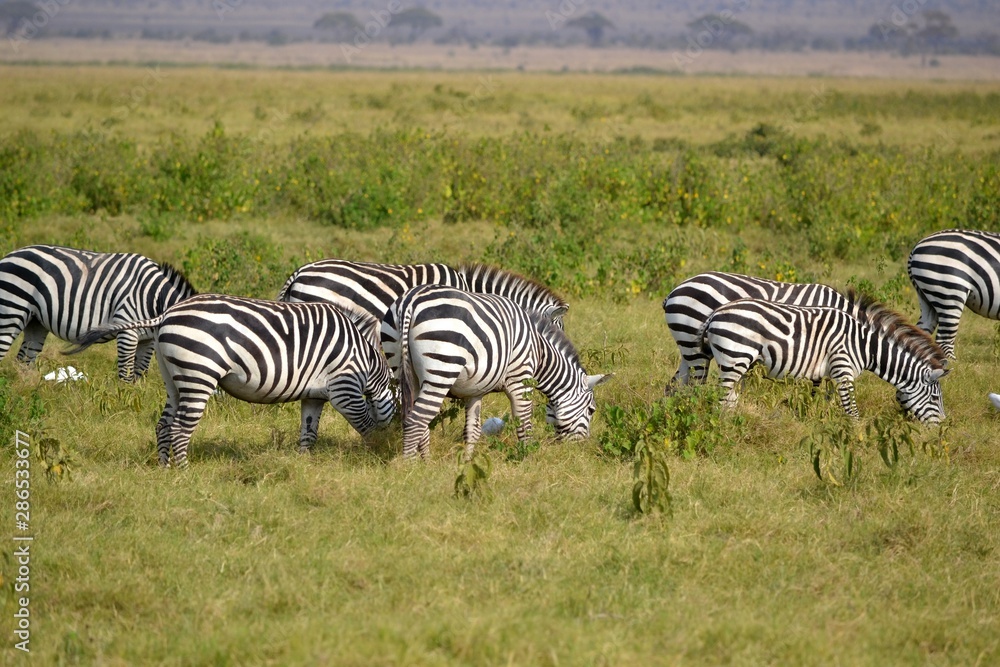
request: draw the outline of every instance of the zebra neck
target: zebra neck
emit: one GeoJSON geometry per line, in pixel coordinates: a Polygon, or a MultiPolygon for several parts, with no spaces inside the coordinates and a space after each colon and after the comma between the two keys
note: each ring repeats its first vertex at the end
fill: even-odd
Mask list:
{"type": "Polygon", "coordinates": [[[538,364],[535,371],[535,378],[538,390],[550,399],[557,399],[566,389],[569,385],[566,380],[574,375],[577,371],[569,358],[547,339],[539,335],[536,347],[538,358],[538,364]]]}

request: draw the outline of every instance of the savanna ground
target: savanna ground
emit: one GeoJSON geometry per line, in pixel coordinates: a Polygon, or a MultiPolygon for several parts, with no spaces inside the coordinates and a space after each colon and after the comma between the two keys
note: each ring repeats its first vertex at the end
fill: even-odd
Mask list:
{"type": "MultiPolygon", "coordinates": [[[[364,442],[328,410],[313,456],[297,455],[298,405],[253,407],[224,397],[212,403],[192,442],[189,470],[158,470],[152,431],[164,398],[156,373],[133,387],[117,382],[111,345],[68,360],[52,338],[35,369],[22,368],[10,355],[0,366],[0,438],[12,444],[15,427],[50,441],[32,465],[31,649],[40,664],[995,664],[1000,656],[1000,416],[989,404],[1000,347],[995,323],[967,314],[959,331],[958,359],[943,384],[948,423],[944,430],[917,428],[893,459],[900,437],[866,431],[874,423],[901,431],[892,387],[870,376],[859,382],[860,427],[844,426],[830,402],[797,386],[748,378],[738,410],[720,413],[709,389],[660,398],[679,361],[659,304],[675,283],[701,270],[722,269],[868,289],[915,320],[918,307],[904,270],[907,250],[925,233],[952,226],[1000,230],[1000,87],[981,83],[577,75],[35,67],[2,68],[0,156],[0,250],[41,242],[142,253],[181,266],[199,289],[272,297],[295,265],[324,256],[386,261],[489,260],[549,282],[572,302],[566,325],[590,372],[615,372],[614,382],[600,387],[592,439],[555,443],[537,423],[538,441],[519,448],[509,431],[482,444],[493,470],[472,499],[454,495],[461,420],[445,421],[433,432],[431,461],[400,463],[400,427],[364,442]],[[632,505],[634,448],[640,441],[669,464],[672,512],[641,514],[632,505]],[[56,385],[41,377],[70,362],[90,380],[56,385]],[[822,479],[814,473],[809,440],[819,449],[822,479]]],[[[2,660],[14,664],[12,562],[6,561],[2,660]]],[[[14,535],[14,448],[0,454],[14,535]]],[[[504,414],[504,401],[490,400],[485,414],[504,414]]]]}

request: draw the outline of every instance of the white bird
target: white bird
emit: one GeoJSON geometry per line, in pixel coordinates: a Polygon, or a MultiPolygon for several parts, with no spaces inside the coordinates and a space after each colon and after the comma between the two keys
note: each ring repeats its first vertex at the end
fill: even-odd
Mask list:
{"type": "Polygon", "coordinates": [[[988,393],[988,397],[994,407],[1000,410],[1000,395],[993,393],[988,393]]]}

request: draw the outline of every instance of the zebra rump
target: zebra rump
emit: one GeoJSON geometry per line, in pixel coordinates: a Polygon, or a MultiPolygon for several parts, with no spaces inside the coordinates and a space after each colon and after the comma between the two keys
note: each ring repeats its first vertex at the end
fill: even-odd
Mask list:
{"type": "Polygon", "coordinates": [[[368,334],[377,325],[368,314],[346,310],[329,303],[284,303],[212,294],[197,296],[173,306],[158,318],[89,332],[70,353],[77,353],[107,335],[117,334],[132,327],[154,328],[158,362],[168,396],[156,430],[160,464],[169,465],[171,452],[175,466],[186,466],[188,444],[210,397],[219,387],[240,400],[256,403],[302,402],[300,452],[309,452],[316,439],[321,412],[328,401],[362,436],[387,423],[395,412],[388,365],[368,334]]]}
{"type": "Polygon", "coordinates": [[[508,298],[490,294],[476,294],[441,286],[421,286],[412,290],[392,304],[382,324],[383,343],[387,336],[398,341],[398,354],[393,355],[394,373],[399,377],[403,426],[403,458],[429,454],[429,425],[448,396],[464,400],[466,411],[465,432],[466,456],[470,456],[481,434],[481,398],[490,392],[503,391],[510,400],[519,440],[525,440],[531,432],[530,380],[535,380],[538,390],[548,397],[547,416],[559,437],[587,437],[595,406],[593,388],[611,376],[587,376],[576,352],[564,332],[537,312],[528,312],[508,298]]]}
{"type": "MultiPolygon", "coordinates": [[[[0,259],[0,361],[5,357],[17,335],[23,331],[24,338],[17,355],[19,361],[31,364],[41,351],[48,333],[72,343],[80,342],[91,330],[156,317],[173,305],[195,294],[195,290],[181,273],[168,264],[158,264],[142,255],[121,253],[101,253],[57,246],[37,245],[18,249],[0,259]]],[[[152,356],[152,332],[147,329],[127,328],[117,338],[119,378],[132,381],[146,372],[152,356]]],[[[98,342],[108,342],[116,336],[106,335],[98,342]]]]}
{"type": "Polygon", "coordinates": [[[853,381],[866,369],[896,387],[899,404],[921,421],[935,423],[944,418],[940,380],[947,373],[943,351],[925,332],[906,322],[901,315],[866,297],[857,297],[853,293],[848,295],[850,307],[860,313],[858,319],[841,309],[822,307],[804,307],[752,299],[737,300],[719,307],[707,320],[700,333],[704,354],[710,354],[719,365],[722,387],[729,390],[723,402],[734,405],[737,400],[736,384],[754,363],[762,363],[769,378],[796,377],[818,382],[826,376],[835,380],[843,409],[852,416],[858,417],[853,381]]]}
{"type": "Polygon", "coordinates": [[[918,297],[921,313],[917,326],[931,334],[935,334],[937,342],[949,357],[955,357],[955,342],[960,318],[965,308],[990,319],[1000,319],[1000,234],[982,231],[964,230],[944,230],[924,238],[915,245],[908,258],[907,270],[918,297]]]}
{"type": "Polygon", "coordinates": [[[667,389],[676,383],[685,384],[704,381],[711,358],[703,352],[699,333],[712,313],[722,305],[740,299],[750,298],[794,305],[828,307],[846,310],[850,307],[847,297],[831,287],[820,284],[785,283],[733,273],[707,272],[692,277],[677,285],[663,301],[666,323],[680,351],[680,364],[667,389]]]}

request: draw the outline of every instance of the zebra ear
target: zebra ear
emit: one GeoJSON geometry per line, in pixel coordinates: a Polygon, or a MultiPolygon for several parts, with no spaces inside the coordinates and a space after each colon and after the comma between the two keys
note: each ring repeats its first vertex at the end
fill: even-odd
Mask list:
{"type": "Polygon", "coordinates": [[[931,370],[930,377],[932,381],[938,381],[945,376],[950,372],[950,368],[943,368],[941,369],[931,370]]]}
{"type": "Polygon", "coordinates": [[[569,309],[568,304],[563,306],[557,306],[553,308],[548,311],[548,315],[551,319],[555,320],[562,317],[567,313],[569,309]]]}
{"type": "Polygon", "coordinates": [[[588,388],[592,390],[598,385],[603,383],[611,379],[615,375],[612,373],[607,374],[597,375],[588,375],[586,379],[588,388]]]}

